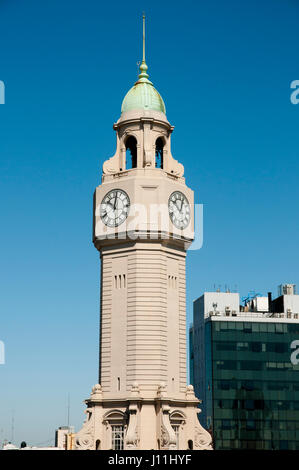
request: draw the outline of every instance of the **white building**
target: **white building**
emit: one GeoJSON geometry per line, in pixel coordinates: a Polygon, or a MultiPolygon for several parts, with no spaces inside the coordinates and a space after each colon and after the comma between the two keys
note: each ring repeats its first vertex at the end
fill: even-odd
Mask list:
{"type": "Polygon", "coordinates": [[[55,446],[58,448],[62,449],[67,450],[68,446],[68,437],[69,435],[74,433],[74,428],[71,426],[61,426],[56,430],[55,435],[55,446]]]}

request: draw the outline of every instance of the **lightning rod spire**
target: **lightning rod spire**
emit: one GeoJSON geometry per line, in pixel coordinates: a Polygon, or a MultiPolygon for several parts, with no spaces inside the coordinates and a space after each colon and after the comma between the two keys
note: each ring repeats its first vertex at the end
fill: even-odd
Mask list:
{"type": "Polygon", "coordinates": [[[145,61],[145,13],[143,13],[143,58],[140,67],[139,81],[141,80],[146,82],[149,76],[147,73],[148,66],[147,65],[145,61]]]}
{"type": "Polygon", "coordinates": [[[145,64],[145,13],[143,13],[143,61],[145,64]]]}

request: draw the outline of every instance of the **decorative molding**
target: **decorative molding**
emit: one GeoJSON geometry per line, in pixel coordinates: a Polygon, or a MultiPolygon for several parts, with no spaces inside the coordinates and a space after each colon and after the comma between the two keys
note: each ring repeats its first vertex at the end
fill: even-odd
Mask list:
{"type": "Polygon", "coordinates": [[[86,414],[86,418],[84,422],[81,430],[76,434],[75,443],[75,448],[78,450],[94,450],[94,445],[95,431],[94,427],[93,408],[88,408],[83,412],[86,414]]]}
{"type": "Polygon", "coordinates": [[[152,157],[153,151],[144,149],[144,161],[145,167],[151,167],[152,165],[152,157]]]}
{"type": "Polygon", "coordinates": [[[90,401],[97,401],[102,400],[103,397],[102,392],[102,388],[100,384],[96,384],[92,389],[92,392],[90,397],[90,401]]]}
{"type": "Polygon", "coordinates": [[[138,408],[137,404],[131,403],[128,410],[129,416],[129,423],[126,436],[125,439],[125,448],[128,449],[137,449],[138,447],[139,442],[139,438],[137,430],[137,418],[138,408]]]}
{"type": "Polygon", "coordinates": [[[132,386],[131,389],[130,396],[133,397],[139,397],[140,395],[140,391],[138,382],[135,381],[132,386]]]}
{"type": "Polygon", "coordinates": [[[169,412],[170,414],[170,409],[169,405],[163,404],[162,403],[161,416],[161,421],[162,419],[161,428],[161,447],[168,450],[176,450],[177,448],[176,435],[174,430],[171,426],[169,412]]]}
{"type": "Polygon", "coordinates": [[[212,437],[209,432],[202,427],[199,422],[195,425],[195,440],[194,445],[195,449],[202,450],[213,450],[212,443],[212,437]]]}
{"type": "Polygon", "coordinates": [[[184,166],[172,157],[172,155],[170,151],[168,153],[168,167],[167,171],[172,174],[178,177],[182,177],[184,174],[184,166]]]}
{"type": "Polygon", "coordinates": [[[164,448],[168,448],[169,442],[169,434],[166,429],[164,425],[162,423],[161,430],[161,447],[164,448]]]}
{"type": "Polygon", "coordinates": [[[157,396],[160,398],[166,397],[167,395],[167,391],[165,382],[161,382],[159,386],[158,385],[157,396]]]}
{"type": "Polygon", "coordinates": [[[117,173],[120,171],[119,162],[119,156],[117,151],[114,156],[104,162],[102,172],[103,170],[103,174],[112,174],[117,173]]]}

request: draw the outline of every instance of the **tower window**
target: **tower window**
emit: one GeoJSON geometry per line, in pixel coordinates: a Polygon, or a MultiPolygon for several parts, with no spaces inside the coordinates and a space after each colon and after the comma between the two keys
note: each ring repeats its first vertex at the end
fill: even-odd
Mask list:
{"type": "Polygon", "coordinates": [[[178,284],[177,277],[178,276],[174,276],[168,275],[168,285],[170,288],[177,289],[178,284]]]}
{"type": "Polygon", "coordinates": [[[127,140],[126,141],[126,169],[130,169],[138,167],[137,166],[137,141],[134,136],[129,136],[127,140]]]}
{"type": "Polygon", "coordinates": [[[112,425],[112,449],[115,450],[123,450],[124,446],[124,426],[122,425],[112,425]]]}
{"type": "Polygon", "coordinates": [[[155,153],[155,164],[156,168],[160,168],[163,169],[163,152],[164,142],[162,138],[160,137],[156,140],[155,153]]]}
{"type": "Polygon", "coordinates": [[[126,274],[120,274],[118,275],[114,275],[114,288],[117,289],[122,289],[126,288],[126,274]]]}
{"type": "Polygon", "coordinates": [[[179,433],[180,425],[178,424],[172,424],[172,427],[175,433],[176,439],[176,444],[178,450],[179,448],[179,433]]]}
{"type": "Polygon", "coordinates": [[[189,450],[193,450],[193,441],[192,440],[188,440],[188,448],[189,450]]]}

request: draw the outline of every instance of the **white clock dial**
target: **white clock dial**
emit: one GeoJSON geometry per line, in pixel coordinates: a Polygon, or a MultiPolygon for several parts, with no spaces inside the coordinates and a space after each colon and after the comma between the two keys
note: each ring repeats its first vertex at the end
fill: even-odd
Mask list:
{"type": "Polygon", "coordinates": [[[104,197],[101,203],[100,210],[100,215],[102,220],[104,224],[110,227],[116,227],[123,223],[126,219],[129,213],[130,205],[130,200],[128,194],[124,191],[119,189],[115,189],[108,192],[104,197]]]}
{"type": "Polygon", "coordinates": [[[173,225],[179,229],[185,229],[190,222],[190,206],[186,197],[181,191],[176,191],[171,194],[169,198],[168,205],[169,215],[173,225]]]}

